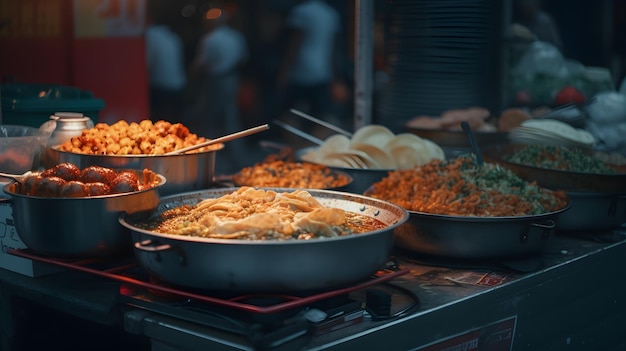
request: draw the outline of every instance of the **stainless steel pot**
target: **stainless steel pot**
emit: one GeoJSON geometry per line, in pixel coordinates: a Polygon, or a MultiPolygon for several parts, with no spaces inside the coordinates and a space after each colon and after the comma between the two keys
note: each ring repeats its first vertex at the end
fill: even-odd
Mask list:
{"type": "Polygon", "coordinates": [[[486,160],[496,163],[512,171],[521,178],[528,181],[536,181],[538,185],[550,189],[555,189],[578,193],[583,192],[626,193],[626,173],[608,174],[596,174],[564,171],[530,166],[509,162],[505,160],[506,156],[516,152],[526,146],[523,144],[496,144],[482,148],[481,152],[486,160]]]}
{"type": "Polygon", "coordinates": [[[571,205],[569,209],[559,215],[557,220],[559,232],[577,232],[586,233],[595,232],[613,229],[618,227],[626,222],[626,193],[582,193],[568,192],[568,196],[571,201],[571,205]]]}
{"type": "MultiPolygon", "coordinates": [[[[231,240],[163,234],[141,229],[139,225],[144,222],[129,215],[120,216],[120,223],[131,230],[138,263],[155,278],[172,284],[195,288],[224,291],[298,291],[322,289],[354,283],[366,278],[378,270],[388,259],[393,246],[393,229],[408,220],[408,212],[399,206],[379,200],[363,196],[328,190],[308,190],[312,195],[325,206],[334,207],[376,218],[386,224],[386,228],[366,233],[334,238],[303,241],[261,241],[231,240]]],[[[203,199],[219,197],[233,192],[237,188],[226,188],[193,192],[163,198],[153,217],[157,217],[166,210],[186,204],[195,204],[203,199]]],[[[293,189],[274,189],[278,191],[293,191],[293,189]]]]}
{"type": "MultiPolygon", "coordinates": [[[[23,195],[18,191],[18,183],[14,182],[4,185],[3,190],[10,198],[14,223],[18,235],[27,247],[41,254],[57,257],[87,258],[111,256],[125,252],[130,253],[132,246],[129,230],[119,224],[118,218],[121,213],[133,214],[138,217],[147,217],[158,206],[160,198],[158,189],[167,183],[163,175],[157,175],[160,181],[156,187],[136,192],[108,195],[77,198],[52,198],[23,195]]],[[[136,174],[142,181],[143,171],[137,170],[136,174]]]]}
{"type": "Polygon", "coordinates": [[[479,259],[505,257],[510,258],[540,253],[553,236],[557,227],[556,217],[567,209],[539,215],[512,217],[488,217],[440,215],[415,212],[410,212],[409,220],[394,230],[398,247],[414,252],[430,255],[446,257],[479,259]]]}
{"type": "Polygon", "coordinates": [[[92,155],[72,153],[58,150],[58,146],[49,149],[54,156],[55,164],[66,162],[74,164],[81,169],[90,166],[99,166],[116,169],[149,169],[165,177],[168,181],[159,191],[162,196],[209,188],[214,181],[216,152],[223,148],[224,144],[212,146],[216,149],[210,151],[177,155],[133,155],[125,156],[103,155],[92,155]]]}

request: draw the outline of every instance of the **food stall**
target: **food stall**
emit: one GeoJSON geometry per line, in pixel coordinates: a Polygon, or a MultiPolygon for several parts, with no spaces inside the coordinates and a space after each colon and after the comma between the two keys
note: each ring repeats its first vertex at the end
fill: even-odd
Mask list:
{"type": "MultiPolygon", "coordinates": [[[[623,346],[619,321],[626,308],[624,274],[619,267],[626,245],[624,197],[621,193],[623,172],[605,175],[567,172],[569,184],[550,172],[563,172],[514,163],[517,167],[531,169],[539,184],[570,188],[570,195],[529,183],[543,195],[566,200],[567,207],[557,201],[553,210],[537,214],[512,216],[476,216],[438,215],[402,207],[384,199],[393,192],[385,182],[392,176],[412,175],[412,181],[431,193],[420,176],[435,171],[446,181],[446,167],[478,171],[476,181],[511,176],[505,165],[508,148],[484,146],[482,165],[471,155],[446,156],[444,149],[414,134],[393,133],[378,125],[365,126],[350,136],[355,158],[387,137],[390,147],[407,147],[407,140],[415,141],[415,160],[403,156],[398,170],[372,169],[381,157],[372,153],[360,163],[342,157],[339,165],[321,167],[324,156],[324,145],[308,151],[307,186],[294,183],[291,189],[303,189],[324,206],[341,209],[379,223],[380,229],[339,237],[281,241],[271,237],[244,240],[173,235],[163,215],[181,206],[215,201],[233,207],[248,197],[265,199],[278,183],[249,185],[252,180],[302,180],[302,169],[277,155],[230,178],[201,187],[172,176],[174,188],[165,188],[171,168],[150,166],[159,173],[144,170],[137,189],[119,194],[72,198],[47,195],[51,187],[38,185],[41,179],[89,173],[89,178],[105,177],[108,171],[103,162],[138,158],[116,155],[99,157],[75,151],[99,138],[96,128],[108,129],[100,125],[50,149],[61,162],[52,168],[5,185],[4,191],[12,197],[12,218],[5,220],[26,244],[24,248],[6,247],[5,253],[50,269],[33,277],[1,269],[3,349],[18,349],[28,344],[32,323],[19,315],[47,306],[66,318],[84,322],[80,334],[114,333],[108,341],[158,350],[194,350],[200,348],[228,350],[336,350],[375,347],[396,350],[443,350],[453,348],[507,350],[563,348],[616,350],[623,346]],[[114,225],[104,232],[116,239],[108,246],[88,240],[104,234],[86,222],[72,234],[65,215],[95,218],[84,213],[103,200],[110,204],[125,198],[137,198],[142,207],[119,208],[106,217],[109,207],[95,207],[105,224],[114,225]],[[576,204],[578,217],[585,218],[576,232],[560,221],[576,204]],[[46,201],[40,216],[47,216],[44,227],[33,226],[31,205],[46,201]],[[376,170],[382,179],[369,178],[369,187],[351,188],[353,180],[376,170]],[[603,196],[588,203],[579,193],[581,187],[603,196]],[[328,178],[344,183],[322,183],[319,190],[311,189],[315,180],[328,178]],[[62,157],[70,157],[79,165],[69,166],[62,157]],[[29,194],[20,193],[34,179],[29,194]],[[157,189],[162,193],[157,202],[154,198],[157,189]],[[149,223],[163,219],[157,227],[149,223]],[[121,246],[129,250],[110,251],[121,246]]],[[[66,327],[52,319],[37,321],[38,329],[55,328],[57,344],[78,346],[82,339],[69,322],[66,327]]],[[[225,144],[174,155],[176,159],[218,154],[225,144]]],[[[147,133],[156,125],[144,120],[135,126],[122,123],[114,129],[145,128],[147,133]]],[[[259,221],[244,226],[249,234],[264,226],[259,221]]],[[[178,131],[201,146],[206,140],[178,131]]],[[[165,156],[143,157],[140,162],[154,162],[165,156]]],[[[397,178],[396,188],[403,189],[402,178],[397,178]]],[[[303,194],[295,190],[288,202],[303,194]]],[[[491,192],[484,182],[482,192],[491,192]]],[[[181,210],[180,216],[194,215],[181,210]]]]}
{"type": "MultiPolygon", "coordinates": [[[[45,145],[49,163],[43,173],[11,182],[2,188],[13,201],[5,204],[2,253],[30,269],[0,269],[0,350],[39,348],[38,337],[48,347],[136,350],[344,350],[367,349],[404,350],[621,350],[626,346],[621,324],[626,308],[626,272],[620,267],[626,252],[626,203],[622,167],[616,173],[599,175],[576,171],[551,170],[509,161],[507,142],[512,135],[518,141],[541,140],[552,146],[589,147],[582,130],[549,134],[531,118],[508,120],[506,130],[497,128],[503,119],[472,108],[406,123],[407,133],[394,133],[381,125],[369,125],[368,110],[358,103],[355,133],[337,133],[314,147],[277,155],[227,178],[213,173],[223,144],[180,152],[207,142],[182,126],[145,121],[98,126],[83,130],[57,145],[45,145]],[[412,181],[433,193],[419,175],[443,165],[476,171],[475,181],[501,179],[515,173],[518,188],[523,184],[556,202],[554,207],[530,214],[485,215],[427,212],[390,197],[395,187],[385,183],[391,174],[416,176],[412,181]],[[336,235],[318,239],[309,232],[298,232],[301,237],[278,240],[276,230],[266,230],[261,217],[238,223],[236,232],[209,231],[207,235],[182,235],[179,226],[166,226],[167,220],[181,218],[185,228],[193,227],[196,205],[217,202],[220,209],[233,209],[247,196],[246,208],[272,197],[286,201],[261,212],[317,206],[373,226],[360,233],[336,234],[347,227],[329,214],[315,218],[299,214],[298,230],[307,224],[336,235]],[[121,187],[119,193],[91,194],[85,184],[77,190],[50,178],[81,174],[80,181],[88,185],[83,172],[98,178],[121,168],[137,169],[138,186],[108,178],[110,188],[121,187]],[[131,144],[135,136],[153,133],[155,142],[131,144]],[[37,207],[45,221],[34,220],[31,205],[37,207]],[[159,142],[174,135],[181,139],[166,145],[159,142]],[[485,151],[468,149],[473,140],[485,151]],[[59,195],[64,191],[76,191],[71,198],[59,195]],[[346,182],[316,184],[321,179],[346,182]],[[421,122],[439,122],[433,129],[421,122]],[[470,154],[465,164],[453,164],[470,154]],[[475,131],[462,131],[464,123],[475,131]],[[249,183],[264,179],[275,183],[249,183]]],[[[490,184],[466,182],[468,188],[482,187],[486,196],[490,184]]],[[[396,193],[403,193],[402,178],[396,178],[396,193]]],[[[216,220],[220,231],[230,226],[216,220]]],[[[363,80],[362,92],[371,89],[363,80]]]]}

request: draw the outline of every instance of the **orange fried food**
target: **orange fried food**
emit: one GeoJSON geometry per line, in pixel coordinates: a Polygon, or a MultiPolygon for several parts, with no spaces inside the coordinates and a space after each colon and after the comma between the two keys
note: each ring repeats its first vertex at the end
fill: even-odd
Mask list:
{"type": "Polygon", "coordinates": [[[237,174],[233,176],[234,182],[238,185],[243,185],[255,187],[274,187],[297,188],[326,189],[340,187],[346,185],[350,182],[350,178],[345,174],[332,171],[329,167],[321,164],[291,162],[280,160],[266,161],[243,169],[237,174]]]}
{"type": "Polygon", "coordinates": [[[445,215],[495,217],[522,216],[551,212],[565,208],[568,203],[565,191],[553,191],[522,180],[510,171],[491,163],[485,163],[480,167],[475,164],[473,158],[461,156],[448,161],[434,160],[423,166],[408,170],[391,171],[388,176],[373,185],[367,195],[395,203],[411,211],[445,215]]]}

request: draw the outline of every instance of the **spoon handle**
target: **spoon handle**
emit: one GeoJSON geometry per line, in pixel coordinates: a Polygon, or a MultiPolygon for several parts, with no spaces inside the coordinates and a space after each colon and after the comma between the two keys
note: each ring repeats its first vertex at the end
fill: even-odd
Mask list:
{"type": "Polygon", "coordinates": [[[173,155],[182,154],[186,152],[207,146],[234,140],[239,138],[253,134],[269,129],[269,124],[266,124],[251,128],[234,133],[220,137],[201,143],[169,152],[163,155],[173,155]]]}
{"type": "Polygon", "coordinates": [[[463,121],[461,123],[462,128],[464,131],[469,141],[473,151],[476,157],[476,161],[479,166],[481,166],[484,162],[479,148],[476,139],[472,130],[468,123],[469,122],[463,121]]]}

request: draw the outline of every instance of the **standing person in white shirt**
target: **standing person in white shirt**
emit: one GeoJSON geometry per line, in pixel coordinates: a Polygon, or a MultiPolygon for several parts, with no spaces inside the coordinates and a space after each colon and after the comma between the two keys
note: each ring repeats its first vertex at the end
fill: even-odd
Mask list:
{"type": "MultiPolygon", "coordinates": [[[[243,123],[238,103],[241,70],[248,57],[248,49],[245,37],[238,31],[228,24],[229,17],[227,13],[217,8],[211,8],[205,14],[203,20],[207,33],[200,40],[195,57],[191,65],[190,72],[192,79],[200,80],[201,91],[197,93],[198,99],[194,114],[194,124],[199,126],[198,134],[211,138],[238,131],[243,129],[243,123]]],[[[241,157],[245,145],[243,140],[236,140],[228,143],[225,150],[231,150],[231,155],[241,157]]]]}
{"type": "Polygon", "coordinates": [[[240,82],[240,72],[249,55],[246,41],[241,33],[228,25],[228,16],[226,12],[213,8],[206,12],[203,21],[206,31],[199,43],[190,71],[192,79],[200,80],[200,86],[202,90],[198,95],[196,116],[203,121],[196,121],[208,127],[205,134],[208,137],[215,137],[214,133],[227,132],[232,132],[241,127],[241,119],[237,100],[240,82]]]}
{"type": "Polygon", "coordinates": [[[277,82],[279,114],[299,103],[305,102],[310,113],[318,117],[326,119],[333,117],[335,101],[345,99],[345,85],[340,78],[338,60],[338,37],[341,27],[339,12],[322,0],[304,0],[295,5],[289,12],[285,21],[290,37],[283,63],[278,75],[277,82]]]}
{"type": "Polygon", "coordinates": [[[144,38],[145,40],[147,65],[149,82],[150,119],[164,119],[172,122],[181,121],[184,107],[184,97],[187,81],[187,76],[184,57],[184,48],[182,40],[167,24],[167,16],[161,15],[162,11],[153,9],[150,14],[150,23],[146,29],[144,38]]]}

